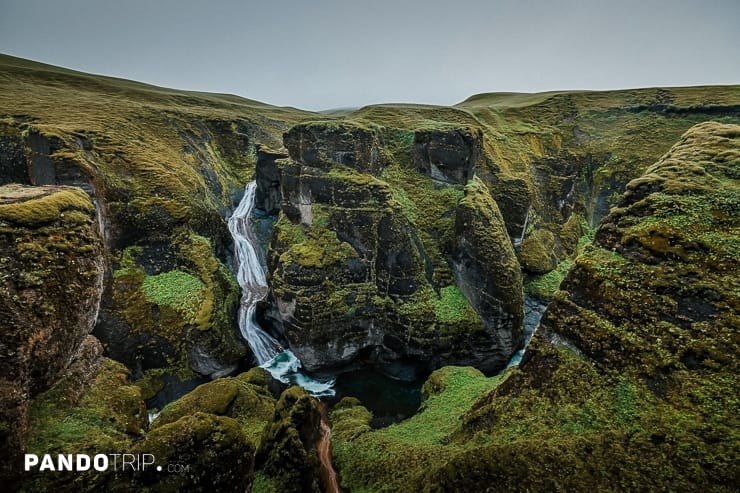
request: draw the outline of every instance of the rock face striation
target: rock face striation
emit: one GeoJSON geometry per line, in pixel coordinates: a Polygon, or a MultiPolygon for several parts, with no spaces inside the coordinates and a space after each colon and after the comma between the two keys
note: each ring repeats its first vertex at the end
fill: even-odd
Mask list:
{"type": "Polygon", "coordinates": [[[447,237],[428,240],[426,246],[420,237],[426,226],[413,219],[398,200],[398,191],[386,181],[387,167],[414,166],[413,162],[400,162],[384,145],[380,130],[352,123],[317,122],[295,126],[283,137],[290,157],[276,160],[269,156],[257,161],[257,181],[261,197],[278,196],[274,189],[274,166],[278,167],[282,213],[277,221],[268,252],[272,303],[265,316],[309,370],[327,370],[362,362],[369,363],[394,376],[405,379],[447,364],[472,364],[491,372],[502,367],[521,343],[522,291],[518,264],[497,205],[483,183],[475,179],[466,187],[453,189],[447,181],[464,185],[473,174],[473,164],[480,159],[480,134],[454,130],[443,134],[420,132],[406,155],[426,153],[415,161],[423,164],[448,162],[450,179],[434,187],[438,191],[455,193],[459,200],[450,200],[451,211],[442,211],[433,221],[449,215],[447,237]],[[435,280],[435,269],[427,246],[431,244],[448,277],[435,280]],[[443,146],[432,139],[438,135],[443,146]]]}

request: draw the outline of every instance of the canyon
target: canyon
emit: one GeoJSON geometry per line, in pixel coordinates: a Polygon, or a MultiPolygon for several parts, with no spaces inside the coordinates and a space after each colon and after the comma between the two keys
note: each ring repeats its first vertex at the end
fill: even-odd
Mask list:
{"type": "Polygon", "coordinates": [[[107,489],[173,491],[478,491],[493,485],[502,490],[689,489],[700,483],[715,491],[730,491],[736,478],[738,322],[737,278],[740,157],[740,87],[728,86],[476,95],[452,107],[403,104],[374,105],[330,115],[268,105],[234,96],[173,90],[71,71],[0,54],[0,252],[3,384],[0,399],[3,480],[12,490],[107,489]],[[186,474],[23,473],[22,454],[95,453],[102,451],[155,455],[159,464],[190,464],[186,474]],[[417,413],[382,427],[350,389],[331,399],[341,376],[368,371],[421,387],[417,413]]]}

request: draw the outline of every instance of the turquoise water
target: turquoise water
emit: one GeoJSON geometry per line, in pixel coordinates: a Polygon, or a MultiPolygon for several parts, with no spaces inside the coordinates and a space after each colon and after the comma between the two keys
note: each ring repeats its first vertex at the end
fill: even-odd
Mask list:
{"type": "Polygon", "coordinates": [[[301,369],[301,362],[290,350],[284,350],[271,359],[259,366],[265,369],[276,379],[286,384],[302,386],[309,393],[315,397],[321,398],[332,397],[336,394],[333,387],[335,380],[334,378],[315,378],[308,375],[301,369]]]}

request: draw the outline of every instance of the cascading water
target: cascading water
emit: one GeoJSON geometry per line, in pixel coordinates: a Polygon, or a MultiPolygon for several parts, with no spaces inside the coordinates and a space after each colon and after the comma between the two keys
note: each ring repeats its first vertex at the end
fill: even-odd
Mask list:
{"type": "Polygon", "coordinates": [[[256,182],[252,182],[247,185],[243,199],[228,221],[228,226],[234,240],[237,269],[236,275],[238,283],[242,289],[242,294],[238,321],[242,336],[247,342],[260,365],[264,364],[279,354],[283,349],[277,341],[259,327],[254,318],[257,303],[265,297],[268,290],[265,273],[255,247],[258,243],[252,230],[249,218],[252,211],[256,189],[256,182]]]}
{"type": "Polygon", "coordinates": [[[248,344],[260,365],[271,373],[273,377],[285,383],[300,385],[313,395],[319,397],[334,395],[333,385],[335,380],[320,380],[310,377],[301,371],[301,363],[291,351],[283,348],[280,343],[263,330],[255,320],[255,313],[258,302],[265,298],[268,292],[265,272],[259,254],[259,243],[251,227],[250,218],[252,212],[257,185],[254,180],[246,186],[244,196],[236,209],[228,221],[228,226],[234,241],[237,280],[242,290],[238,319],[241,334],[248,344]]]}

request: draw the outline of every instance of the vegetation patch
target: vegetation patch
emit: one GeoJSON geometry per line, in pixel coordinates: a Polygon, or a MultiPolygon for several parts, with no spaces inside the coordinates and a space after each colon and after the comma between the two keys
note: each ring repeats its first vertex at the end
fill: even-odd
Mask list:
{"type": "Polygon", "coordinates": [[[66,220],[75,223],[81,220],[89,220],[94,209],[89,198],[82,190],[70,187],[25,187],[21,185],[5,185],[0,188],[0,220],[32,226],[64,218],[64,212],[75,213],[66,220]]]}
{"type": "Polygon", "coordinates": [[[204,285],[200,279],[188,273],[176,270],[153,276],[145,276],[142,286],[143,291],[148,301],[154,304],[171,307],[181,313],[188,321],[193,322],[202,301],[204,285]]]}
{"type": "Polygon", "coordinates": [[[451,285],[445,287],[440,290],[440,297],[435,303],[434,310],[437,320],[443,323],[455,323],[470,322],[475,320],[479,317],[468,301],[455,285],[451,285]]]}
{"type": "Polygon", "coordinates": [[[423,472],[434,465],[439,466],[443,464],[448,453],[461,451],[465,446],[452,444],[452,437],[461,424],[460,418],[479,395],[495,386],[501,377],[486,378],[477,370],[467,367],[446,367],[433,373],[425,384],[422,390],[424,398],[420,411],[411,418],[383,429],[372,431],[369,426],[371,414],[355,400],[343,400],[332,413],[334,455],[341,472],[343,486],[354,492],[405,491],[414,491],[423,472]]]}

